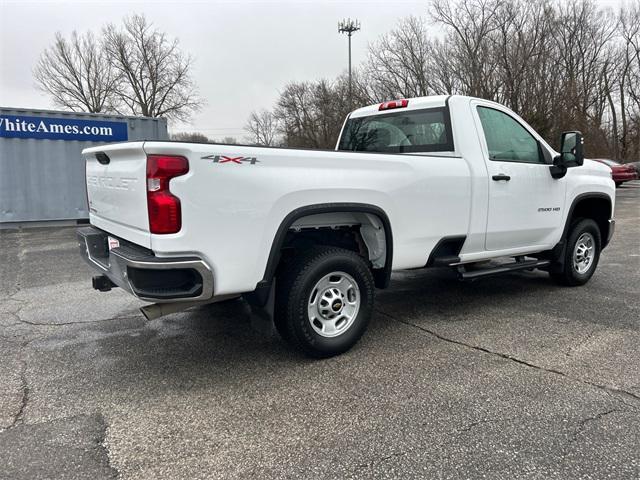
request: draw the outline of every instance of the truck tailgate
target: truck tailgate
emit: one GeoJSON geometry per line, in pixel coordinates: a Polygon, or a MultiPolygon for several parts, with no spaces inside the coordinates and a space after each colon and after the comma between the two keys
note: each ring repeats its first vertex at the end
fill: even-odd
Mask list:
{"type": "Polygon", "coordinates": [[[146,178],[146,155],[143,148],[143,141],[88,148],[82,151],[86,162],[87,192],[91,224],[112,234],[151,249],[151,240],[147,207],[146,178]]]}

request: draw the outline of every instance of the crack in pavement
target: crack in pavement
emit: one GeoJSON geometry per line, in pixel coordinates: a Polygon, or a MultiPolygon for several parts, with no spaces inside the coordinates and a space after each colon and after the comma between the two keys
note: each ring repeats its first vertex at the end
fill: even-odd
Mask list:
{"type": "Polygon", "coordinates": [[[393,452],[390,454],[376,459],[366,463],[362,463],[355,466],[352,472],[353,473],[366,469],[378,464],[384,463],[394,458],[405,456],[409,452],[393,452]]]}
{"type": "Polygon", "coordinates": [[[17,321],[30,326],[50,326],[52,327],[96,323],[109,321],[135,319],[142,315],[132,315],[118,316],[106,319],[56,323],[49,323],[33,322],[22,318],[20,314],[23,308],[28,305],[29,301],[16,298],[15,297],[22,292],[21,281],[21,273],[22,273],[27,250],[24,246],[24,240],[21,235],[19,238],[17,261],[17,273],[15,281],[15,291],[6,298],[9,301],[18,302],[19,306],[16,310],[4,312],[14,317],[17,321]]]}
{"type": "MultiPolygon", "coordinates": [[[[615,409],[611,409],[583,419],[582,419],[569,440],[568,444],[575,443],[578,439],[579,435],[584,431],[589,423],[598,421],[608,415],[622,411],[615,409]]],[[[373,467],[375,465],[384,463],[394,458],[405,456],[409,452],[393,452],[393,453],[366,463],[357,464],[351,473],[356,473],[362,470],[373,467]]],[[[505,418],[503,419],[484,419],[473,422],[456,430],[457,433],[463,432],[467,432],[478,426],[490,423],[497,423],[506,422],[519,419],[515,418],[505,418]]],[[[466,345],[454,340],[447,339],[438,334],[433,333],[413,324],[400,321],[381,311],[377,310],[380,313],[389,317],[398,322],[424,330],[439,339],[464,346],[466,345]]],[[[485,350],[480,347],[471,346],[468,348],[479,349],[484,352],[485,350]]],[[[496,355],[503,357],[502,353],[496,355]]],[[[490,350],[484,353],[491,353],[490,350]]],[[[547,370],[541,367],[540,370],[547,370]]]]}
{"type": "MultiPolygon", "coordinates": [[[[18,308],[12,311],[11,310],[3,311],[2,314],[7,314],[15,318],[18,322],[22,323],[26,323],[20,316],[21,310],[26,306],[27,302],[23,300],[14,297],[21,292],[21,288],[18,280],[16,276],[16,283],[15,285],[16,291],[8,296],[6,299],[7,302],[15,302],[18,304],[18,308]]],[[[20,269],[23,262],[19,262],[20,269]]]]}
{"type": "Polygon", "coordinates": [[[30,388],[29,387],[26,376],[26,361],[21,361],[22,366],[20,374],[21,388],[20,386],[21,394],[20,405],[18,410],[13,419],[10,425],[4,428],[0,428],[0,432],[3,432],[23,423],[24,419],[25,412],[29,399],[30,388]]]}
{"type": "Polygon", "coordinates": [[[45,323],[33,322],[21,319],[18,315],[14,314],[19,321],[25,324],[36,326],[47,326],[53,327],[73,325],[86,324],[98,323],[112,321],[123,320],[136,319],[140,319],[141,315],[134,315],[108,318],[104,319],[81,321],[70,322],[52,323],[45,323]]]}
{"type": "Polygon", "coordinates": [[[574,432],[572,436],[569,440],[569,444],[577,442],[579,436],[586,428],[587,424],[601,420],[604,417],[613,413],[619,413],[620,411],[616,409],[611,409],[606,411],[599,413],[594,416],[588,417],[582,420],[574,432]]]}
{"type": "Polygon", "coordinates": [[[53,323],[33,322],[22,318],[20,314],[22,310],[28,303],[27,301],[14,298],[12,298],[20,292],[20,289],[7,298],[10,300],[18,303],[21,305],[14,311],[6,311],[4,313],[14,317],[18,322],[32,326],[49,326],[53,327],[60,326],[64,326],[80,324],[84,324],[97,323],[111,321],[136,319],[141,318],[142,314],[129,314],[103,319],[80,321],[53,323]]]}
{"type": "Polygon", "coordinates": [[[12,426],[15,426],[16,424],[23,423],[24,419],[25,412],[29,399],[30,388],[29,387],[26,376],[26,363],[22,369],[21,378],[21,390],[22,394],[20,407],[14,419],[12,426]]]}
{"type": "Polygon", "coordinates": [[[493,423],[499,423],[508,422],[514,420],[521,420],[516,418],[505,418],[503,419],[484,419],[472,422],[458,429],[454,430],[454,433],[469,432],[474,428],[483,425],[493,423]]]}
{"type": "Polygon", "coordinates": [[[85,478],[116,479],[120,477],[120,472],[112,464],[106,444],[108,425],[100,410],[92,412],[57,418],[50,418],[40,422],[18,425],[14,429],[3,431],[0,435],[0,450],[3,454],[3,461],[0,477],[5,478],[85,478]]]}
{"type": "Polygon", "coordinates": [[[518,358],[508,354],[494,351],[483,347],[466,343],[462,341],[446,337],[430,329],[397,318],[379,309],[375,309],[375,311],[397,322],[417,329],[445,342],[453,344],[488,354],[534,369],[563,377],[599,389],[628,406],[636,409],[638,405],[626,403],[622,398],[626,398],[636,402],[640,401],[640,395],[618,388],[600,384],[587,380],[575,377],[556,369],[552,368],[543,367],[518,358]]]}

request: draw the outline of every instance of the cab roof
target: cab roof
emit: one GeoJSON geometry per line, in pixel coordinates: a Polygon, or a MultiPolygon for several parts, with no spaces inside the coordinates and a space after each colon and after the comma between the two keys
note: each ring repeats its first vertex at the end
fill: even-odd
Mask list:
{"type": "Polygon", "coordinates": [[[444,107],[450,95],[439,95],[435,96],[431,96],[407,98],[408,103],[406,107],[380,110],[381,103],[378,103],[357,109],[350,114],[350,118],[355,118],[380,114],[391,113],[397,111],[404,111],[428,108],[437,108],[444,107]]]}

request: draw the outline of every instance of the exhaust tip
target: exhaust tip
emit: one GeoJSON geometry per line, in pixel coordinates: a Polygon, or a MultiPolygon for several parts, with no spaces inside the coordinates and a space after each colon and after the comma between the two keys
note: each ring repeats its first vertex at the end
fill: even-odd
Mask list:
{"type": "Polygon", "coordinates": [[[145,306],[139,308],[140,311],[143,315],[147,321],[150,321],[156,318],[158,318],[152,314],[154,313],[152,312],[150,312],[148,308],[150,306],[145,306]]]}

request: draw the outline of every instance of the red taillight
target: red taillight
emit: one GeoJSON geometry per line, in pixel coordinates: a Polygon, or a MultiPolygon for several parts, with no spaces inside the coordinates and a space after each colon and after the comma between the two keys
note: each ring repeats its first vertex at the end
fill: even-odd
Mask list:
{"type": "Polygon", "coordinates": [[[403,108],[408,106],[408,100],[406,99],[401,99],[397,100],[389,101],[381,103],[379,107],[379,111],[398,108],[403,108]]]}
{"type": "Polygon", "coordinates": [[[180,200],[170,192],[169,185],[171,178],[186,174],[189,170],[188,160],[183,156],[149,155],[147,159],[147,195],[149,224],[150,232],[156,234],[166,234],[178,232],[181,228],[181,209],[180,200]]]}

